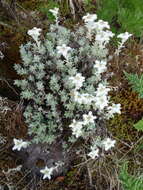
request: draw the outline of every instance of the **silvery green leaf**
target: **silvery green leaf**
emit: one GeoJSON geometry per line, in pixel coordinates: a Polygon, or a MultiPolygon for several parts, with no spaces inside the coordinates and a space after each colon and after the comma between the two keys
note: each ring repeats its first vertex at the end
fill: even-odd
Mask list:
{"type": "Polygon", "coordinates": [[[43,91],[44,89],[44,85],[42,81],[40,81],[36,83],[37,89],[43,91]]]}
{"type": "Polygon", "coordinates": [[[28,90],[26,90],[22,92],[21,93],[22,98],[27,99],[29,100],[33,98],[34,94],[34,93],[28,90]]]}

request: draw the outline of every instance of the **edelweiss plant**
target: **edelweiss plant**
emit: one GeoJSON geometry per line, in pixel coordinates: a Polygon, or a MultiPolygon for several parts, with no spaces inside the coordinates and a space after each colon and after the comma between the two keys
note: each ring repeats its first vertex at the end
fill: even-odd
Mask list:
{"type": "MultiPolygon", "coordinates": [[[[28,126],[28,132],[33,138],[31,142],[40,143],[51,143],[60,138],[66,138],[67,144],[74,142],[80,138],[84,140],[88,139],[91,146],[91,150],[87,155],[93,159],[99,155],[99,147],[103,148],[106,151],[115,145],[115,141],[109,138],[91,142],[96,133],[97,123],[102,120],[112,118],[116,113],[120,114],[120,104],[115,104],[110,101],[109,91],[112,89],[103,76],[107,71],[108,51],[107,46],[114,35],[110,30],[108,23],[101,20],[97,21],[97,17],[96,14],[88,14],[83,17],[84,25],[76,28],[72,31],[58,24],[58,9],[52,10],[50,10],[54,15],[56,19],[56,24],[50,26],[50,30],[46,35],[44,40],[40,40],[41,30],[35,27],[27,32],[34,40],[20,47],[20,51],[23,62],[21,65],[15,65],[15,69],[19,75],[23,76],[23,80],[16,80],[14,84],[21,88],[21,98],[29,102],[24,112],[25,120],[28,126]]],[[[44,175],[44,178],[48,177],[50,180],[53,170],[47,166],[41,171],[44,175]]],[[[20,151],[20,147],[24,147],[21,140],[22,144],[15,147],[20,151]]]]}

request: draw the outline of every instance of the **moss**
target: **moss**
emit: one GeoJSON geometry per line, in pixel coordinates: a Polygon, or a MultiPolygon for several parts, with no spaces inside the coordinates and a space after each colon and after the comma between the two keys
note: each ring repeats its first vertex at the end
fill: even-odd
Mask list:
{"type": "Polygon", "coordinates": [[[143,112],[143,100],[138,98],[138,95],[128,89],[123,89],[125,90],[121,90],[117,95],[113,97],[113,101],[118,102],[116,103],[121,103],[122,111],[121,115],[118,115],[113,118],[114,119],[109,120],[107,126],[108,128],[116,138],[122,139],[126,141],[130,141],[133,142],[137,140],[141,134],[140,132],[139,132],[133,127],[134,123],[135,123],[142,118],[143,112]]]}

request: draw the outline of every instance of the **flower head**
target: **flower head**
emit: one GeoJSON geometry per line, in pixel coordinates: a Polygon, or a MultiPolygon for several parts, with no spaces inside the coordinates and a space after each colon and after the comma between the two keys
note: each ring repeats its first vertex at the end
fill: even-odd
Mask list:
{"type": "Polygon", "coordinates": [[[83,123],[80,121],[73,120],[73,123],[68,126],[71,128],[72,128],[72,134],[76,136],[76,138],[77,138],[82,135],[83,131],[82,132],[83,125],[82,127],[83,123]]]}
{"type": "Polygon", "coordinates": [[[132,36],[132,34],[130,34],[127,32],[123,33],[122,33],[117,36],[117,37],[122,39],[123,42],[127,41],[130,36],[132,36]]]}
{"type": "Polygon", "coordinates": [[[83,98],[82,94],[81,94],[77,91],[76,90],[72,90],[70,94],[72,96],[73,96],[75,102],[79,103],[80,104],[84,103],[83,102],[83,98]]]}
{"type": "Polygon", "coordinates": [[[49,9],[50,13],[51,12],[56,18],[59,12],[59,8],[54,7],[56,8],[52,9],[49,9]]]}
{"type": "Polygon", "coordinates": [[[86,93],[82,93],[84,94],[81,94],[82,98],[82,103],[86,105],[88,105],[86,104],[90,105],[94,99],[94,97],[90,94],[86,93]]]}
{"type": "Polygon", "coordinates": [[[13,142],[14,140],[14,148],[13,146],[12,150],[16,150],[20,151],[22,147],[23,148],[27,148],[28,144],[28,142],[24,142],[21,138],[20,140],[14,138],[13,142]]]}
{"type": "Polygon", "coordinates": [[[102,31],[98,33],[97,34],[95,38],[98,43],[103,45],[107,45],[105,44],[109,43],[111,37],[112,38],[115,34],[110,31],[106,30],[108,31],[102,31]]]}
{"type": "Polygon", "coordinates": [[[103,60],[99,61],[100,60],[96,60],[95,63],[94,68],[96,69],[95,72],[99,74],[100,74],[106,71],[107,69],[107,62],[103,60]]]}
{"type": "Polygon", "coordinates": [[[58,53],[61,54],[66,58],[67,58],[68,52],[72,49],[64,44],[61,46],[57,46],[58,53]]]}
{"type": "Polygon", "coordinates": [[[86,13],[88,14],[82,17],[84,18],[81,18],[85,21],[83,22],[93,22],[97,19],[97,15],[96,14],[92,14],[86,13]]]}
{"type": "Polygon", "coordinates": [[[49,168],[47,166],[43,169],[39,171],[43,174],[44,174],[43,179],[47,178],[50,179],[51,179],[51,176],[53,173],[54,168],[53,167],[49,168]]]}
{"type": "Polygon", "coordinates": [[[104,143],[102,143],[105,149],[105,151],[107,151],[111,148],[114,147],[114,146],[116,142],[116,141],[109,138],[107,138],[107,139],[102,142],[104,143]]]}
{"type": "Polygon", "coordinates": [[[99,31],[103,30],[105,28],[110,29],[110,27],[108,23],[109,22],[106,22],[102,20],[98,20],[98,22],[96,22],[96,30],[99,31]]]}
{"type": "Polygon", "coordinates": [[[108,117],[110,118],[114,116],[112,115],[116,113],[121,114],[121,104],[114,104],[113,102],[112,106],[109,106],[108,109],[108,117]]]}
{"type": "Polygon", "coordinates": [[[107,106],[108,106],[109,100],[108,102],[108,97],[105,95],[101,95],[103,96],[97,96],[94,98],[95,106],[95,107],[101,111],[102,110],[107,106]]]}
{"type": "Polygon", "coordinates": [[[93,159],[95,159],[95,157],[99,157],[99,149],[98,148],[94,149],[87,155],[93,159]]]}
{"type": "Polygon", "coordinates": [[[94,22],[86,22],[86,25],[85,26],[90,30],[94,30],[98,33],[99,33],[105,29],[110,29],[110,27],[108,23],[109,22],[102,21],[104,20],[100,20],[96,22],[92,21],[94,22]]]}
{"type": "Polygon", "coordinates": [[[97,88],[96,95],[96,97],[107,96],[109,91],[110,91],[110,88],[108,88],[104,85],[101,83],[100,82],[97,88]]]}
{"type": "Polygon", "coordinates": [[[86,125],[90,123],[94,123],[94,120],[98,117],[94,116],[93,115],[91,111],[87,114],[84,114],[83,116],[84,122],[83,120],[84,125],[86,125]]]}
{"type": "Polygon", "coordinates": [[[74,77],[69,77],[69,80],[72,80],[72,82],[75,86],[76,90],[77,89],[81,88],[84,81],[85,81],[85,77],[83,77],[81,73],[77,73],[74,77]]]}
{"type": "Polygon", "coordinates": [[[39,37],[42,30],[42,29],[36,27],[32,28],[34,29],[28,30],[27,34],[30,35],[36,42],[38,40],[38,36],[39,37]]]}

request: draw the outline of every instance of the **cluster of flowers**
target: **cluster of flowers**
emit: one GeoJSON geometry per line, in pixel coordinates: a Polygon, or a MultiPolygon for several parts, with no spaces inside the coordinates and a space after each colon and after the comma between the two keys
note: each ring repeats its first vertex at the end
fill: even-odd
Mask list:
{"type": "MultiPolygon", "coordinates": [[[[83,17],[84,22],[85,21],[87,29],[88,29],[88,35],[90,39],[92,36],[93,31],[96,30],[96,35],[95,39],[96,41],[99,45],[99,46],[104,48],[109,42],[110,41],[110,37],[111,39],[115,34],[108,30],[105,31],[104,29],[107,28],[105,29],[110,29],[110,27],[108,23],[109,22],[102,21],[104,20],[98,20],[96,23],[95,20],[97,19],[97,15],[95,14],[90,14],[88,13],[87,15],[83,17]]],[[[119,44],[117,51],[116,49],[116,54],[118,54],[119,56],[120,50],[124,47],[124,43],[128,40],[128,38],[132,36],[132,34],[130,34],[127,32],[123,33],[122,33],[118,35],[116,35],[118,36],[116,37],[121,39],[121,43],[120,41],[119,44]]]]}
{"type": "MultiPolygon", "coordinates": [[[[58,169],[58,167],[63,165],[63,163],[59,162],[57,162],[54,167],[48,168],[47,166],[43,169],[40,170],[40,171],[43,175],[43,179],[47,178],[50,179],[51,179],[51,177],[54,171],[58,169]]],[[[28,147],[30,143],[28,141],[24,141],[21,139],[16,139],[14,138],[13,142],[14,140],[14,148],[13,146],[12,150],[18,150],[19,151],[23,148],[27,148],[28,147]]]]}
{"type": "MultiPolygon", "coordinates": [[[[80,73],[76,73],[76,75],[74,76],[69,77],[70,82],[76,87],[72,90],[71,95],[73,97],[74,101],[80,104],[83,104],[91,106],[100,113],[106,108],[106,118],[112,118],[116,112],[117,113],[120,114],[121,105],[119,104],[115,104],[109,105],[109,98],[108,93],[111,89],[104,84],[103,83],[99,83],[96,90],[93,94],[85,93],[80,93],[80,89],[85,81],[85,77],[80,73]]],[[[105,32],[105,29],[110,29],[110,27],[107,22],[100,20],[96,22],[97,16],[96,14],[90,14],[88,13],[87,15],[83,17],[83,19],[88,30],[87,33],[87,38],[89,38],[93,41],[93,35],[96,31],[95,40],[95,41],[98,45],[100,49],[104,49],[114,35],[111,31],[107,30],[105,32]]],[[[83,135],[83,126],[89,124],[94,123],[94,121],[97,117],[92,115],[94,114],[90,111],[88,114],[84,114],[83,117],[83,121],[76,121],[75,118],[70,126],[72,129],[73,135],[77,136],[75,137],[77,138],[83,135]]],[[[103,73],[108,70],[107,69],[107,61],[108,60],[105,59],[101,60],[95,60],[94,66],[93,67],[94,73],[100,81],[102,73],[103,73]]],[[[118,36],[118,37],[122,38],[125,43],[125,37],[127,40],[127,38],[126,34],[123,34],[118,36]]],[[[70,47],[65,47],[67,51],[66,54],[70,48],[70,47]]],[[[129,34],[128,37],[130,36],[129,34]]]]}
{"type": "MultiPolygon", "coordinates": [[[[43,175],[43,179],[49,178],[48,179],[50,180],[52,176],[54,171],[58,169],[59,166],[62,166],[60,165],[64,163],[56,163],[56,166],[54,167],[50,167],[49,169],[46,165],[45,168],[40,170],[40,171],[43,175]]],[[[27,148],[29,144],[29,142],[25,141],[24,141],[21,139],[14,139],[14,144],[15,144],[13,148],[13,150],[16,150],[20,151],[22,147],[23,148],[27,148]]],[[[110,148],[114,147],[116,141],[114,140],[110,140],[112,139],[108,138],[104,140],[103,140],[100,147],[102,147],[106,150],[104,151],[108,151],[110,148]]],[[[88,156],[92,159],[96,159],[94,158],[99,157],[99,148],[95,145],[97,144],[93,145],[91,148],[91,150],[88,154],[88,156]]]]}
{"type": "MultiPolygon", "coordinates": [[[[66,64],[71,69],[71,73],[66,71],[68,74],[68,78],[66,78],[65,87],[67,84],[71,86],[68,90],[70,89],[70,93],[68,94],[68,98],[70,97],[71,104],[67,106],[75,106],[73,110],[78,107],[74,105],[80,105],[79,106],[81,110],[79,116],[72,117],[72,121],[69,125],[69,127],[72,131],[72,135],[77,139],[81,137],[85,138],[87,129],[92,133],[92,125],[95,126],[96,120],[99,120],[99,118],[106,119],[112,118],[116,113],[121,114],[121,105],[112,103],[111,104],[108,92],[112,89],[108,86],[106,81],[102,81],[102,74],[107,71],[107,56],[108,52],[106,47],[110,40],[114,35],[109,29],[111,28],[108,23],[101,20],[96,21],[97,15],[88,13],[83,19],[85,23],[86,32],[86,36],[79,43],[83,44],[88,38],[88,45],[87,49],[92,48],[87,53],[94,55],[94,60],[91,65],[92,67],[90,69],[94,78],[92,83],[92,77],[84,76],[85,72],[82,72],[82,68],[79,73],[76,68],[72,67],[72,55],[76,55],[76,54],[76,50],[73,47],[66,43],[58,43],[53,51],[57,53],[58,59],[62,54],[62,58],[64,58],[64,65],[60,65],[60,62],[55,61],[57,62],[61,70],[66,64]],[[89,86],[90,90],[87,90],[87,86],[89,86]]],[[[42,30],[39,28],[34,27],[34,28],[28,31],[28,35],[29,35],[33,38],[37,45],[38,51],[43,51],[41,47],[41,43],[39,39],[42,30]]],[[[100,141],[100,147],[107,151],[114,146],[116,141],[109,138],[107,138],[100,141]]],[[[13,150],[20,150],[27,147],[29,143],[20,139],[14,139],[14,144],[13,150]]],[[[118,54],[126,41],[131,35],[127,32],[116,36],[121,39],[121,41],[116,52],[114,52],[118,54]]],[[[99,149],[97,143],[92,143],[91,150],[87,155],[93,159],[99,156],[99,149]]],[[[51,176],[55,168],[48,168],[46,165],[45,169],[41,170],[44,175],[43,179],[47,178],[51,179],[51,176]]],[[[56,25],[58,25],[58,9],[57,8],[50,10],[56,18],[56,25]]],[[[44,91],[45,85],[40,81],[36,84],[39,91],[44,91]]],[[[32,99],[33,94],[29,94],[25,91],[23,91],[23,95],[28,99],[32,99]]],[[[39,100],[36,100],[37,106],[40,113],[44,112],[42,106],[38,107],[40,104],[39,100]]],[[[43,79],[45,74],[43,63],[38,65],[43,71],[43,76],[40,78],[43,79]]],[[[55,112],[55,115],[58,114],[55,110],[55,101],[51,106],[55,112]]],[[[30,72],[36,72],[34,67],[30,66],[30,72]]],[[[54,81],[57,85],[57,89],[60,89],[54,77],[53,80],[50,84],[54,81]]],[[[31,113],[27,112],[24,116],[28,118],[31,113]]],[[[35,55],[35,59],[40,62],[39,57],[35,55]]],[[[54,52],[49,53],[50,57],[54,56],[54,52]]],[[[24,84],[24,90],[27,82],[23,80],[24,84]]],[[[82,52],[82,47],[77,52],[82,52]]],[[[43,95],[46,94],[41,93],[41,96],[44,100],[43,95]]],[[[52,44],[48,43],[49,47],[51,48],[52,44]]],[[[30,81],[34,80],[32,75],[30,81]]],[[[47,62],[47,64],[52,64],[52,62],[47,62]]],[[[20,72],[25,72],[21,68],[20,72]]],[[[43,125],[43,129],[48,126],[43,125]]],[[[47,96],[49,101],[50,96],[47,96]]],[[[79,113],[75,111],[74,113],[79,113]]],[[[61,91],[57,90],[59,92],[61,91]]]]}
{"type": "Polygon", "coordinates": [[[72,134],[76,136],[76,138],[77,138],[83,135],[83,127],[84,125],[93,124],[95,119],[98,117],[94,116],[93,115],[91,111],[87,114],[84,114],[83,117],[83,121],[77,121],[74,119],[72,123],[72,124],[69,125],[70,128],[72,128],[72,134]]]}
{"type": "Polygon", "coordinates": [[[116,141],[109,138],[105,138],[107,139],[102,140],[104,141],[94,142],[91,148],[91,150],[88,154],[88,156],[92,158],[92,159],[96,159],[94,158],[99,157],[99,147],[105,150],[106,151],[107,151],[113,147],[114,147],[114,146],[116,142],[116,141]]]}
{"type": "Polygon", "coordinates": [[[99,20],[96,22],[95,20],[97,19],[97,15],[95,14],[90,14],[88,13],[87,15],[83,17],[83,19],[85,23],[88,30],[88,36],[91,40],[92,38],[92,34],[95,29],[96,31],[96,36],[95,38],[96,42],[100,45],[98,46],[105,47],[107,43],[108,44],[110,40],[114,35],[111,31],[107,30],[106,31],[103,29],[110,29],[110,27],[108,23],[109,22],[104,22],[103,20],[99,20]]]}

